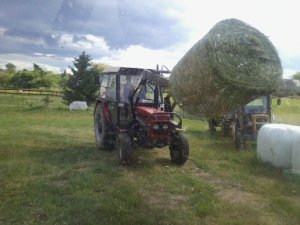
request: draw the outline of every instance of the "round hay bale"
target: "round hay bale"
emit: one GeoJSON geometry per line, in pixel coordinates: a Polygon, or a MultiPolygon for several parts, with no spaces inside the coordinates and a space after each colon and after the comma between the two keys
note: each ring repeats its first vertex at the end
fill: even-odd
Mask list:
{"type": "Polygon", "coordinates": [[[181,103],[183,110],[193,114],[197,113],[201,113],[208,117],[223,115],[239,106],[247,103],[260,95],[274,91],[278,86],[282,73],[282,69],[280,59],[275,48],[266,36],[256,29],[237,19],[227,19],[218,23],[199,41],[191,48],[175,66],[172,71],[170,78],[170,90],[176,101],[181,103]]]}

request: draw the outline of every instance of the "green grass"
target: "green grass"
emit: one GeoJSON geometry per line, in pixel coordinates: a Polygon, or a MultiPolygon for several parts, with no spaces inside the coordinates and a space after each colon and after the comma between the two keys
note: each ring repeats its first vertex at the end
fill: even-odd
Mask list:
{"type": "MultiPolygon", "coordinates": [[[[0,95],[0,224],[61,224],[80,225],[113,224],[221,224],[238,224],[245,225],[261,224],[265,225],[281,224],[296,225],[300,224],[300,178],[287,171],[276,169],[257,160],[254,143],[248,143],[246,151],[237,151],[234,147],[231,138],[222,138],[219,133],[213,138],[209,136],[206,121],[184,120],[184,127],[190,143],[190,157],[186,164],[180,167],[170,164],[168,148],[150,150],[136,149],[134,153],[134,164],[126,168],[118,166],[115,152],[106,152],[97,150],[94,143],[93,124],[93,109],[81,112],[70,112],[66,106],[61,103],[59,98],[51,97],[51,102],[48,107],[44,104],[43,97],[0,95]]],[[[280,118],[280,122],[287,122],[300,125],[300,119],[297,115],[300,110],[300,99],[283,100],[282,106],[274,106],[273,110],[276,118],[280,118]]]]}
{"type": "Polygon", "coordinates": [[[274,99],[273,104],[273,110],[275,118],[274,117],[274,122],[282,123],[286,123],[296,125],[300,125],[300,119],[299,115],[300,111],[300,99],[295,99],[283,98],[280,106],[276,105],[276,101],[274,99]]]}

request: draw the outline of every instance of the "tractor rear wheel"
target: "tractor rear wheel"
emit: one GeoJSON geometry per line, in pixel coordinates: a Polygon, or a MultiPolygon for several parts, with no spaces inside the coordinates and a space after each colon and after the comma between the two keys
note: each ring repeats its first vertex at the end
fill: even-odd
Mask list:
{"type": "Polygon", "coordinates": [[[128,165],[130,162],[132,157],[132,153],[133,149],[131,140],[130,136],[126,133],[121,133],[118,135],[119,143],[118,151],[117,151],[119,163],[122,165],[128,165]]]}
{"type": "Polygon", "coordinates": [[[104,150],[110,150],[114,149],[115,143],[115,141],[112,135],[108,134],[108,125],[104,118],[102,106],[101,104],[97,104],[94,116],[94,124],[95,136],[96,144],[97,148],[104,150]]]}
{"type": "Polygon", "coordinates": [[[184,134],[180,133],[178,134],[176,134],[172,137],[171,142],[169,146],[171,159],[172,162],[179,165],[182,165],[187,161],[189,153],[189,146],[187,137],[184,134]]]}

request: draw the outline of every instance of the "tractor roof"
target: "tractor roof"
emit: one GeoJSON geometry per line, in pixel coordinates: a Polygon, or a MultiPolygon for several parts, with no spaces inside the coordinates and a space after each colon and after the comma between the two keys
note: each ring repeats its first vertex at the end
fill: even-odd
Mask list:
{"type": "Polygon", "coordinates": [[[163,71],[158,71],[150,69],[135,68],[125,67],[108,67],[103,70],[103,73],[108,74],[117,74],[124,75],[137,76],[141,76],[142,78],[142,80],[146,80],[152,83],[158,84],[158,85],[166,87],[169,85],[169,80],[160,74],[163,71]]]}

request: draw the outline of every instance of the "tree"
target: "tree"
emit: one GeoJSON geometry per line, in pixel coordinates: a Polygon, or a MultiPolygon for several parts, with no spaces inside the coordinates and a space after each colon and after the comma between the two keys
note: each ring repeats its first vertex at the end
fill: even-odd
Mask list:
{"type": "Polygon", "coordinates": [[[51,75],[47,74],[47,72],[43,70],[40,66],[34,63],[33,64],[33,71],[32,71],[34,78],[34,82],[33,86],[36,87],[42,87],[47,88],[51,87],[52,83],[51,79],[51,75]]]}
{"type": "Polygon", "coordinates": [[[11,63],[8,63],[5,65],[6,69],[4,70],[0,69],[0,87],[9,87],[10,83],[10,81],[11,77],[15,74],[16,70],[16,66],[15,65],[11,63]]]}
{"type": "Polygon", "coordinates": [[[298,72],[291,77],[295,80],[299,80],[300,82],[300,72],[298,72]]]}
{"type": "Polygon", "coordinates": [[[44,72],[42,68],[38,65],[35,63],[33,63],[33,70],[36,72],[40,72],[40,73],[44,72]]]}
{"type": "Polygon", "coordinates": [[[12,87],[19,88],[27,88],[29,89],[34,88],[50,88],[52,85],[52,79],[51,81],[52,76],[54,76],[52,73],[46,72],[39,66],[37,64],[33,64],[33,70],[29,70],[23,69],[25,70],[15,72],[10,79],[10,83],[12,87]]]}
{"type": "Polygon", "coordinates": [[[63,99],[66,104],[70,104],[73,101],[86,101],[88,105],[94,102],[96,98],[96,92],[98,88],[97,74],[96,70],[92,68],[92,58],[83,51],[79,57],[74,59],[73,63],[74,67],[70,67],[73,75],[69,75],[65,82],[63,89],[63,99]]]}
{"type": "Polygon", "coordinates": [[[19,88],[29,88],[27,89],[33,88],[35,87],[34,82],[35,84],[34,80],[35,78],[31,71],[25,70],[19,71],[11,78],[10,82],[12,86],[12,87],[19,88]]]}
{"type": "Polygon", "coordinates": [[[0,87],[7,87],[9,86],[10,76],[7,71],[3,70],[0,70],[0,87]]]}
{"type": "Polygon", "coordinates": [[[16,66],[15,65],[11,63],[7,63],[5,66],[7,71],[10,73],[11,73],[15,72],[16,68],[16,66]]]}
{"type": "Polygon", "coordinates": [[[100,75],[106,67],[110,67],[109,66],[108,64],[100,63],[96,63],[98,64],[93,64],[92,66],[94,70],[96,70],[100,75]]]}

